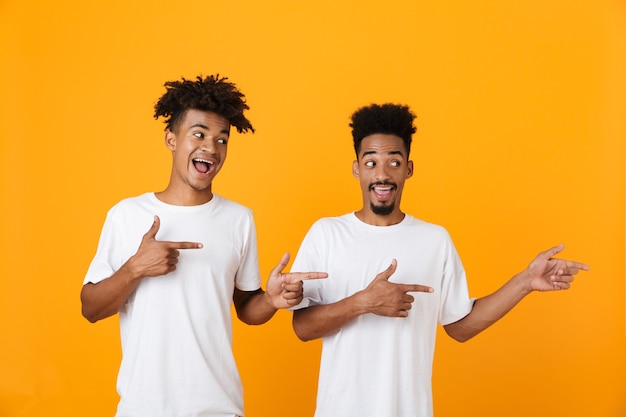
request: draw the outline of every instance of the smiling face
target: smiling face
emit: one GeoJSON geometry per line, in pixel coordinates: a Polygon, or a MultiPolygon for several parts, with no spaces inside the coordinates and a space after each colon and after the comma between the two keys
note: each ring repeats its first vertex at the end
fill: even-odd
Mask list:
{"type": "Polygon", "coordinates": [[[189,109],[174,131],[167,130],[165,136],[166,146],[172,151],[173,161],[170,182],[167,189],[158,195],[161,200],[171,204],[180,205],[194,205],[206,203],[212,198],[212,181],[220,170],[226,159],[230,128],[230,124],[227,119],[213,112],[189,109]]]}
{"type": "Polygon", "coordinates": [[[401,138],[395,135],[383,134],[373,134],[364,138],[361,143],[357,160],[353,162],[353,174],[360,182],[362,192],[363,206],[356,214],[359,219],[369,224],[383,226],[399,223],[405,216],[400,209],[400,201],[405,180],[413,174],[413,162],[408,160],[407,150],[401,138]]]}

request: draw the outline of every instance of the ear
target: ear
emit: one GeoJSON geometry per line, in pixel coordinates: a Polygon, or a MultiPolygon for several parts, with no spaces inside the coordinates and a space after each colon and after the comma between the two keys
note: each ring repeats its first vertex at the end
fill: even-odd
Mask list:
{"type": "Polygon", "coordinates": [[[354,160],[356,161],[353,161],[352,172],[353,176],[358,179],[359,179],[359,171],[358,160],[354,160]]]}
{"type": "Polygon", "coordinates": [[[412,160],[410,160],[408,161],[407,170],[407,178],[408,178],[412,177],[414,168],[414,165],[412,160]]]}
{"type": "Polygon", "coordinates": [[[176,145],[176,136],[170,129],[166,130],[164,138],[165,140],[166,147],[172,151],[175,151],[176,145]]]}

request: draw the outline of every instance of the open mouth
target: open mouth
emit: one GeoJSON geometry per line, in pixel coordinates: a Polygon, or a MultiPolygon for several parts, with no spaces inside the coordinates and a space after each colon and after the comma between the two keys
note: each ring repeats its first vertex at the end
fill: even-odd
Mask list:
{"type": "Polygon", "coordinates": [[[383,201],[388,199],[390,198],[395,187],[393,184],[374,184],[370,186],[370,190],[374,192],[374,193],[378,199],[383,201]]]}
{"type": "Polygon", "coordinates": [[[203,174],[208,174],[212,169],[214,165],[214,163],[210,161],[204,159],[198,158],[196,158],[192,160],[193,164],[197,171],[203,174]]]}

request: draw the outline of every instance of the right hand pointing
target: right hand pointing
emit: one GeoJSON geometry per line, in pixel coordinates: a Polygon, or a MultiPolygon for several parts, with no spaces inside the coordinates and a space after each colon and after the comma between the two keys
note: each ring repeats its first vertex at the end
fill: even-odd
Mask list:
{"type": "Polygon", "coordinates": [[[198,249],[203,247],[202,243],[192,242],[180,242],[162,241],[156,240],[156,235],[160,227],[160,221],[159,217],[155,215],[153,224],[143,237],[136,254],[130,258],[130,265],[128,265],[134,276],[138,278],[145,277],[151,277],[164,275],[175,270],[179,254],[179,249],[198,249]]]}
{"type": "Polygon", "coordinates": [[[389,282],[389,279],[396,270],[397,266],[397,261],[393,259],[391,265],[384,271],[378,274],[374,279],[362,292],[363,302],[367,303],[369,312],[382,316],[397,317],[407,317],[412,305],[414,297],[407,292],[434,292],[433,288],[427,286],[416,284],[402,284],[389,282]]]}

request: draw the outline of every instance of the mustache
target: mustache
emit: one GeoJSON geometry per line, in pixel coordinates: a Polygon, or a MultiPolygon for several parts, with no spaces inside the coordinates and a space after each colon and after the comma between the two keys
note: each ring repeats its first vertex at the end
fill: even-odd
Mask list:
{"type": "Polygon", "coordinates": [[[370,192],[374,187],[379,186],[390,186],[395,189],[397,188],[397,184],[395,183],[386,181],[382,182],[378,181],[380,182],[375,182],[370,184],[369,187],[370,192]]]}

